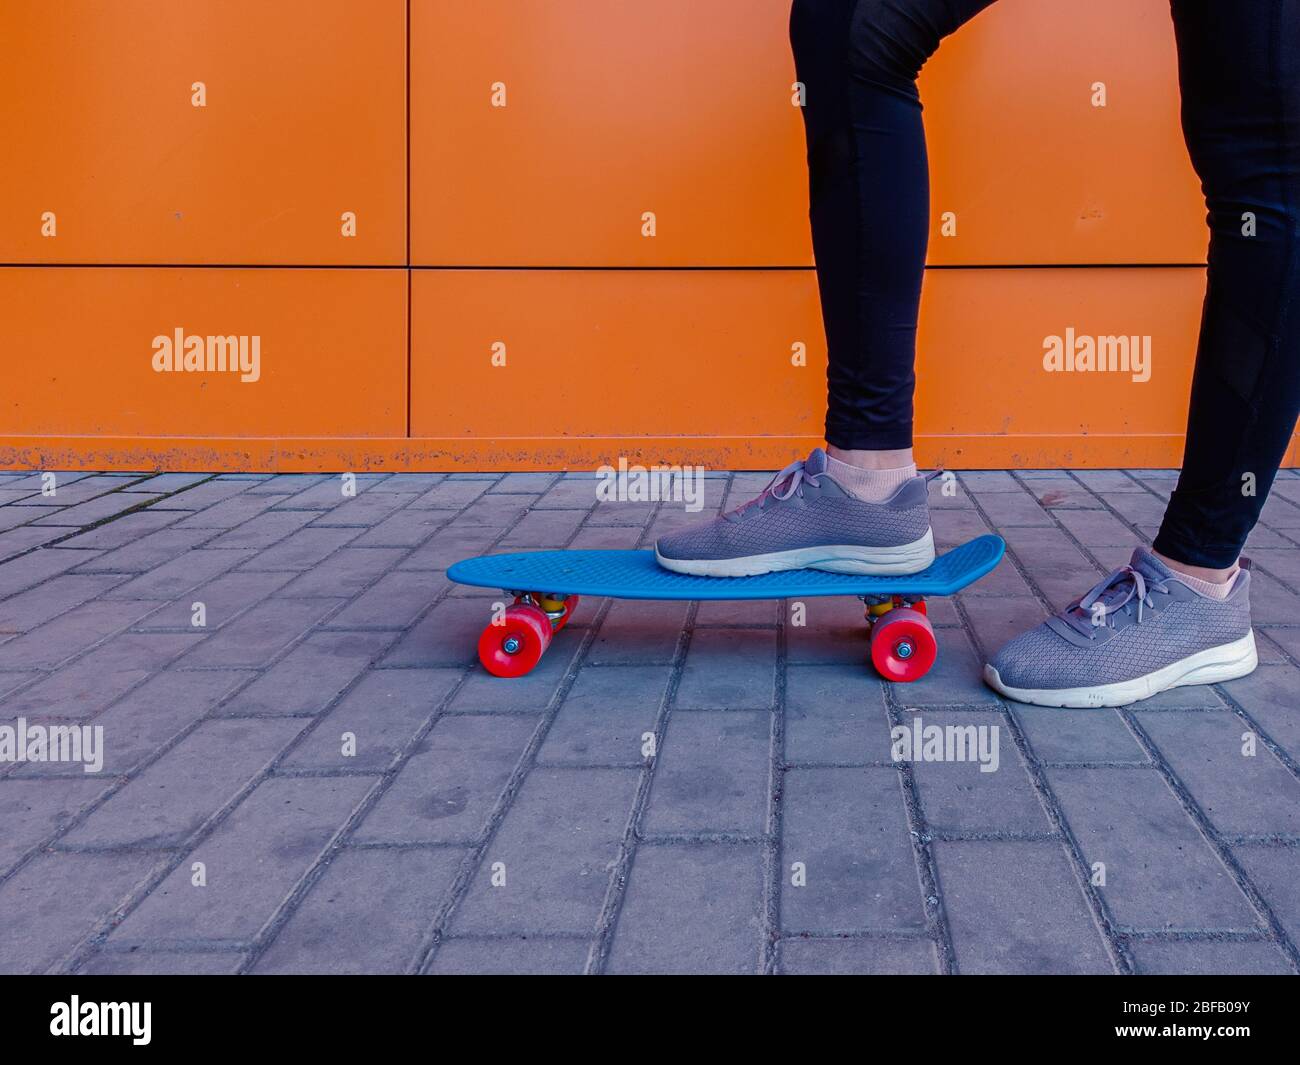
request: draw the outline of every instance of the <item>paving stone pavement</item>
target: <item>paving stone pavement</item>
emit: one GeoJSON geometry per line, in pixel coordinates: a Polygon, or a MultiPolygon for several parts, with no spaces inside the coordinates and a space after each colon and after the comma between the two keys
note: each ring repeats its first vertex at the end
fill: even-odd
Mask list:
{"type": "MultiPolygon", "coordinates": [[[[1261,665],[1252,677],[1210,688],[1184,688],[1121,710],[1047,710],[1002,702],[979,681],[982,657],[1117,565],[1151,532],[1174,480],[1170,471],[980,471],[933,483],[936,538],[944,546],[996,529],[1010,545],[1001,568],[953,600],[933,603],[941,662],[920,684],[890,686],[870,672],[858,603],[825,599],[795,604],[666,604],[587,601],[529,678],[502,682],[481,671],[473,649],[496,596],[448,584],[444,569],[459,557],[501,549],[644,545],[686,519],[680,504],[597,503],[591,474],[397,474],[329,475],[54,473],[0,473],[0,726],[102,725],[102,770],[54,760],[0,763],[0,970],[7,972],[1020,972],[1300,972],[1300,475],[1284,470],[1252,541],[1261,665]],[[924,723],[998,731],[996,772],[969,763],[891,762],[890,727],[924,723]]],[[[755,494],[766,478],[747,472],[706,479],[705,515],[755,494]]]]}

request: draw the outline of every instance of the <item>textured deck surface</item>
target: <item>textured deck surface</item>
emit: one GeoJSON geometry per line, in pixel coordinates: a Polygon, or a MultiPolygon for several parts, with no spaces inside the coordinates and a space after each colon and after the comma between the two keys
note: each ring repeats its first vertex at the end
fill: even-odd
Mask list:
{"type": "Polygon", "coordinates": [[[992,570],[1001,559],[1006,546],[999,537],[985,534],[941,555],[924,572],[905,576],[855,576],[807,569],[736,578],[690,576],[671,572],[658,565],[653,550],[584,550],[529,552],[482,556],[458,562],[448,570],[448,579],[470,586],[648,600],[691,601],[741,601],[836,595],[899,594],[944,596],[954,594],[992,570]]]}

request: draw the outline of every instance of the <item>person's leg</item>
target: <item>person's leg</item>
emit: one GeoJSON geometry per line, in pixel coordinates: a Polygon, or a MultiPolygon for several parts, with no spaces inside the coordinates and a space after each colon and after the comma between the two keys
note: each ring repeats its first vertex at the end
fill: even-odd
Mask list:
{"type": "Polygon", "coordinates": [[[829,357],[826,433],[829,455],[820,448],[780,473],[759,497],[711,522],[662,537],[655,546],[660,564],[679,573],[733,577],[804,567],[851,573],[904,574],[924,570],[935,558],[925,479],[918,475],[911,454],[916,323],[928,234],[928,171],[916,76],[942,39],[994,0],[795,0],[791,15],[791,39],[804,96],[810,182],[810,216],[829,357]]]}
{"type": "Polygon", "coordinates": [[[1250,571],[1236,565],[1292,436],[1300,408],[1300,18],[1300,0],[1173,0],[1186,139],[1208,203],[1210,231],[1209,274],[1193,383],[1184,468],[1151,553],[1138,547],[1130,561],[1043,625],[1009,642],[986,667],[986,681],[1003,694],[1018,701],[1065,706],[1122,705],[1179,685],[1222,681],[1245,675],[1257,665],[1249,602],[1250,571]]]}
{"type": "Polygon", "coordinates": [[[929,166],[916,77],[942,40],[994,0],[795,0],[791,15],[791,39],[799,79],[804,87],[810,190],[810,218],[829,359],[826,434],[831,470],[860,493],[882,497],[915,473],[911,449],[916,327],[929,230],[929,166]],[[894,473],[857,474],[839,465],[894,473]]]}
{"type": "Polygon", "coordinates": [[[1230,4],[1173,0],[1185,139],[1206,198],[1210,231],[1209,274],[1192,389],[1183,469],[1153,547],[1171,568],[1204,580],[1223,581],[1232,575],[1245,540],[1256,522],[1292,436],[1300,403],[1300,0],[1250,0],[1230,4]]]}

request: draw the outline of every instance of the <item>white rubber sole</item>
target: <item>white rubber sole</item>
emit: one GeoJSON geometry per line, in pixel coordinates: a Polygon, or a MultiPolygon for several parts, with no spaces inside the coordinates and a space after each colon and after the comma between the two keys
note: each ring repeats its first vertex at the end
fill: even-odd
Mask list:
{"type": "Polygon", "coordinates": [[[1121,706],[1140,701],[1166,690],[1185,685],[1215,683],[1245,676],[1256,668],[1258,660],[1254,636],[1252,631],[1241,639],[1202,651],[1141,677],[1126,681],[1088,687],[1053,689],[1026,689],[1004,685],[995,667],[985,664],[984,681],[997,692],[1012,700],[1036,705],[1067,708],[1087,708],[1121,706]]]}
{"type": "Polygon", "coordinates": [[[932,530],[928,530],[923,537],[909,544],[889,547],[864,547],[852,545],[829,545],[727,559],[713,559],[687,560],[666,558],[660,555],[656,545],[656,559],[661,566],[676,573],[703,576],[736,577],[803,569],[814,569],[838,573],[861,575],[910,575],[926,569],[936,559],[932,530]]]}

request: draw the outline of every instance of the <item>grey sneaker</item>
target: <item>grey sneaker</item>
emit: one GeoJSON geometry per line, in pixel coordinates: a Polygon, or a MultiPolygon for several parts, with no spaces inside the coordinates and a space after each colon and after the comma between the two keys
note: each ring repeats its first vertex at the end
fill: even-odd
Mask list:
{"type": "Polygon", "coordinates": [[[1249,562],[1245,559],[1229,596],[1223,601],[1204,596],[1181,582],[1176,574],[1143,548],[1137,548],[1128,566],[1119,568],[1054,617],[1007,643],[984,669],[985,682],[1007,698],[1026,703],[1062,707],[1093,707],[1126,705],[1180,685],[1221,682],[1253,672],[1258,662],[1249,609],[1249,562]]]}
{"type": "Polygon", "coordinates": [[[697,575],[731,577],[807,568],[854,574],[911,574],[927,568],[936,557],[929,519],[926,479],[919,474],[882,503],[865,502],[852,496],[826,472],[826,454],[818,448],[804,461],[796,461],[777,474],[757,498],[713,520],[658,539],[655,555],[662,566],[676,572],[697,575]]]}

